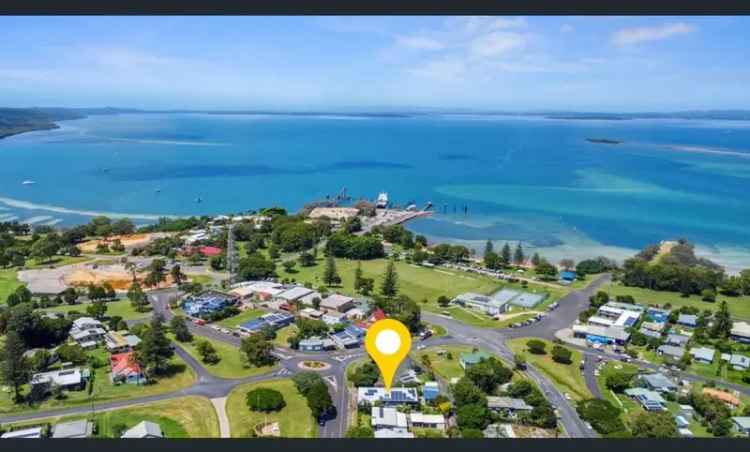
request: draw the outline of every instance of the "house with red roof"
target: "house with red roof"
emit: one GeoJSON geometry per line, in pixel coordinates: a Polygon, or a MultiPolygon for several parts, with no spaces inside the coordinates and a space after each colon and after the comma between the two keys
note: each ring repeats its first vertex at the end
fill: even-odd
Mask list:
{"type": "Polygon", "coordinates": [[[386,318],[386,316],[383,310],[379,308],[375,309],[367,320],[361,322],[357,322],[357,325],[363,328],[368,328],[377,321],[382,320],[386,318]]]}
{"type": "Polygon", "coordinates": [[[111,374],[111,381],[116,384],[122,383],[131,384],[141,384],[145,383],[145,378],[140,365],[136,362],[134,352],[114,354],[110,358],[111,374]]]}
{"type": "Polygon", "coordinates": [[[203,255],[207,257],[211,257],[220,255],[223,253],[223,249],[217,247],[209,246],[202,246],[199,248],[199,252],[203,255]]]}

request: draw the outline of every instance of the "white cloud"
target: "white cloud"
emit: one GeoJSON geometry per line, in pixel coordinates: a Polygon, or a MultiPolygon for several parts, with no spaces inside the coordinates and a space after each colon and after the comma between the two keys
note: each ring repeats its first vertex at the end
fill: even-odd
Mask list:
{"type": "Polygon", "coordinates": [[[423,36],[403,36],[398,38],[398,44],[402,46],[414,49],[425,50],[442,50],[445,46],[441,42],[435,39],[423,36]]]}
{"type": "Polygon", "coordinates": [[[565,33],[569,33],[574,31],[574,27],[568,24],[562,24],[560,28],[560,32],[565,33]]]}
{"type": "Polygon", "coordinates": [[[441,81],[451,81],[457,79],[466,72],[467,68],[465,63],[463,60],[455,58],[442,58],[444,59],[434,60],[414,69],[407,71],[413,75],[434,79],[441,81]]]}
{"type": "Polygon", "coordinates": [[[528,25],[526,19],[522,17],[470,16],[458,17],[449,19],[446,23],[449,27],[467,34],[472,35],[494,31],[502,29],[515,29],[524,28],[528,25]]]}
{"type": "Polygon", "coordinates": [[[673,23],[654,27],[643,27],[624,29],[615,32],[612,36],[612,43],[619,46],[625,46],[637,44],[644,42],[655,41],[665,39],[674,36],[688,34],[695,31],[695,27],[685,23],[673,23]]]}
{"type": "Polygon", "coordinates": [[[525,39],[523,35],[511,32],[494,32],[482,36],[474,40],[470,44],[470,50],[472,55],[476,57],[491,57],[506,53],[512,50],[522,47],[525,43],[525,39]]]}

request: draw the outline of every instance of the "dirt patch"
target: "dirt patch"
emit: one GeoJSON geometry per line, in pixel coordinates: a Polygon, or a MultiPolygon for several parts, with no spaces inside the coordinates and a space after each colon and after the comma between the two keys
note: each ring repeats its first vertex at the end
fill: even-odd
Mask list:
{"type": "MultiPolygon", "coordinates": [[[[128,290],[133,281],[133,275],[129,272],[120,266],[112,266],[104,268],[79,268],[65,275],[63,279],[66,285],[76,287],[86,287],[91,284],[100,285],[106,282],[110,284],[115,290],[128,290]]],[[[167,273],[166,280],[159,285],[158,288],[164,288],[169,287],[173,284],[171,276],[167,273]]],[[[147,273],[136,273],[136,279],[142,283],[147,273]]]]}
{"type": "Polygon", "coordinates": [[[105,239],[91,240],[84,242],[78,245],[79,249],[84,253],[95,253],[98,245],[102,243],[109,245],[118,239],[119,239],[123,246],[129,248],[146,245],[163,234],[141,233],[138,234],[134,234],[117,236],[112,236],[105,239]]]}
{"type": "Polygon", "coordinates": [[[513,425],[513,432],[517,438],[555,438],[556,434],[555,430],[549,429],[544,429],[536,427],[523,425],[513,425]]]}

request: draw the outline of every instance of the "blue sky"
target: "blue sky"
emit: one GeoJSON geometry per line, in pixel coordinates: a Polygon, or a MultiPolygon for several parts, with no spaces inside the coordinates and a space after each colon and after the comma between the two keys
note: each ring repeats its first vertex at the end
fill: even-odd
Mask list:
{"type": "Polygon", "coordinates": [[[610,111],[746,108],[750,107],[750,17],[341,17],[0,17],[4,45],[0,46],[0,106],[109,106],[150,108],[253,109],[344,109],[429,107],[524,110],[554,109],[610,111]]]}

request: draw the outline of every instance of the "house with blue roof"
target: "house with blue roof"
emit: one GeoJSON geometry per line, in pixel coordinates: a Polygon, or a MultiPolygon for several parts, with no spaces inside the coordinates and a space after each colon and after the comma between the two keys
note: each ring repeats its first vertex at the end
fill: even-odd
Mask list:
{"type": "Polygon", "coordinates": [[[565,270],[567,271],[561,271],[560,274],[560,280],[566,282],[571,283],[576,280],[577,274],[575,271],[565,270]]]}
{"type": "Polygon", "coordinates": [[[435,381],[429,381],[424,383],[423,390],[423,396],[426,402],[434,400],[440,393],[439,384],[435,381]]]}
{"type": "Polygon", "coordinates": [[[243,331],[252,334],[262,331],[265,327],[270,327],[275,330],[282,328],[291,324],[294,322],[294,317],[287,313],[275,312],[277,313],[270,313],[244,323],[239,328],[243,331]]]}

